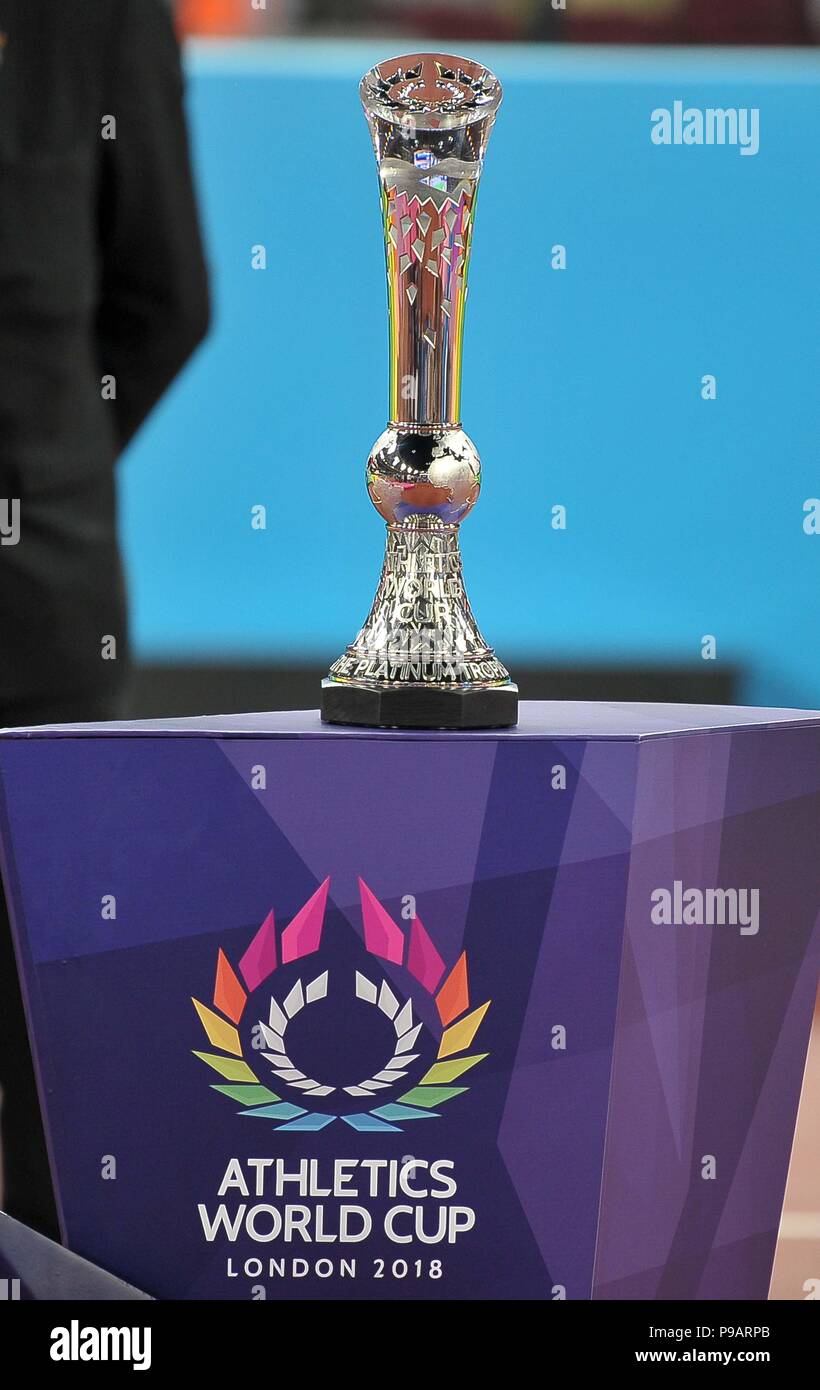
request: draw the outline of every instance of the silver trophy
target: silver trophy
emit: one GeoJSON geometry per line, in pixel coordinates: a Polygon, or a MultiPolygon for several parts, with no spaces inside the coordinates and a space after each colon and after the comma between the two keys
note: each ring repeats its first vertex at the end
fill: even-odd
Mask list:
{"type": "Polygon", "coordinates": [[[464,589],[458,527],[476,503],[482,481],[479,454],[460,421],[461,370],[467,277],[477,194],[484,153],[503,93],[495,74],[473,61],[441,54],[412,54],[375,65],[363,78],[359,88],[378,163],[386,257],[390,352],[390,420],[371,451],[365,471],[369,496],[388,526],[382,574],[370,613],[355,640],[335,662],[323,683],[322,718],[327,722],[401,728],[467,728],[513,726],[517,721],[518,689],[479,631],[464,589]]]}

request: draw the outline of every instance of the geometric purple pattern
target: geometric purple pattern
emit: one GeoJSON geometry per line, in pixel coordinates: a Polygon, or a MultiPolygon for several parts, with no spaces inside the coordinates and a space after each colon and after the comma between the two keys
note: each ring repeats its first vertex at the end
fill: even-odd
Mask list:
{"type": "Polygon", "coordinates": [[[641,841],[633,846],[626,911],[625,936],[595,1282],[595,1297],[655,1299],[762,1299],[767,1295],[820,963],[818,836],[820,741],[814,728],[648,743],[640,751],[637,801],[642,810],[641,841]],[[723,928],[659,928],[648,921],[645,905],[654,886],[676,879],[686,884],[755,885],[760,895],[760,930],[744,937],[723,928]],[[701,1177],[706,1155],[714,1158],[714,1177],[701,1177]],[[661,809],[661,788],[669,798],[661,809]]]}
{"type": "MultiPolygon", "coordinates": [[[[608,1299],[764,1299],[767,1295],[820,965],[819,889],[816,848],[820,826],[820,729],[809,715],[801,728],[644,739],[637,746],[628,872],[621,912],[611,926],[623,933],[614,1045],[606,1070],[610,1086],[597,1229],[590,1233],[595,1270],[585,1296],[608,1299]],[[727,927],[659,927],[649,920],[650,893],[677,880],[689,885],[758,887],[761,906],[760,931],[746,937],[727,927]]],[[[531,1175],[510,1136],[545,1089],[533,1071],[526,1019],[518,1063],[531,1063],[513,1079],[500,1140],[544,1255],[579,1239],[531,1175]]],[[[602,744],[587,744],[564,849],[585,836],[588,851],[593,822],[613,800],[605,771],[611,756],[602,744]],[[596,755],[594,785],[586,785],[591,753],[596,755]]],[[[562,867],[544,935],[565,929],[563,879],[578,870],[562,867]]],[[[544,1020],[546,983],[537,968],[530,1003],[531,1018],[544,1020]]],[[[577,882],[565,890],[576,898],[577,882]]]]}

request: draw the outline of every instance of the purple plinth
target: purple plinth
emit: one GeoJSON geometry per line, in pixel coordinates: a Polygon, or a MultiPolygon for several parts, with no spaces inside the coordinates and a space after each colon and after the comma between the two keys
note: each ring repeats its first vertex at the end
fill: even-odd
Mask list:
{"type": "Polygon", "coordinates": [[[713,707],[525,703],[515,731],[404,733],[325,726],[310,712],[7,731],[0,738],[0,839],[66,1241],[74,1251],[156,1297],[316,1299],[766,1299],[820,967],[820,713],[713,707]]]}

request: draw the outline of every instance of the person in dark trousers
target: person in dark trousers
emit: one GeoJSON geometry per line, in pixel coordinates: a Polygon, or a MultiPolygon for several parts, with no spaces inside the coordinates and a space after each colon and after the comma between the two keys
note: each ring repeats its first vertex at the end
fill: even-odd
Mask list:
{"type": "MultiPolygon", "coordinates": [[[[209,315],[207,280],[190,167],[178,46],[165,0],[0,0],[0,726],[118,717],[128,669],[126,597],[117,537],[115,461],[207,331],[209,315]]],[[[0,913],[0,1075],[4,1210],[47,1234],[59,1236],[5,905],[0,913]]]]}

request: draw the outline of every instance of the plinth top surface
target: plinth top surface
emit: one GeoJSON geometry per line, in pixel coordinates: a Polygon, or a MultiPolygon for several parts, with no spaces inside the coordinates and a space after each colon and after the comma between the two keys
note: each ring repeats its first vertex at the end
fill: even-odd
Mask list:
{"type": "Polygon", "coordinates": [[[381,729],[323,724],[317,710],[303,710],[199,716],[131,721],[43,725],[0,730],[0,737],[124,737],[167,736],[397,739],[408,740],[608,739],[633,740],[749,728],[820,725],[820,711],[741,706],[550,701],[521,701],[519,725],[515,728],[462,731],[381,729]]]}

